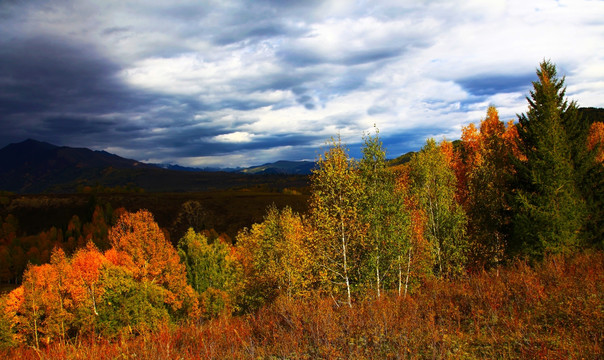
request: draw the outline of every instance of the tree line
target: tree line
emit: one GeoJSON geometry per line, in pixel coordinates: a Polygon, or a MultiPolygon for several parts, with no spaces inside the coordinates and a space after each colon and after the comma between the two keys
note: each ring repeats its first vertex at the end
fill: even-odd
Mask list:
{"type": "Polygon", "coordinates": [[[546,60],[540,66],[528,100],[530,110],[518,117],[518,123],[501,121],[495,107],[490,107],[478,127],[471,124],[463,129],[461,141],[454,143],[429,139],[408,163],[387,167],[386,153],[377,131],[365,135],[361,160],[352,159],[339,138],[333,138],[311,177],[311,196],[307,215],[270,206],[263,221],[239,232],[234,245],[221,238],[211,239],[191,228],[173,248],[148,211],[124,212],[107,232],[107,248],[100,249],[91,242],[68,257],[60,247],[52,252],[49,264],[28,267],[23,276],[23,285],[2,299],[3,315],[0,319],[0,342],[28,342],[38,347],[40,343],[99,333],[107,337],[141,333],[167,323],[185,320],[196,321],[253,311],[280,298],[330,298],[335,306],[354,307],[355,302],[389,293],[404,298],[428,279],[455,279],[483,269],[494,268],[520,256],[535,262],[550,254],[571,254],[590,247],[602,249],[604,124],[580,118],[576,103],[565,98],[564,78],[558,79],[555,66],[546,60]]]}

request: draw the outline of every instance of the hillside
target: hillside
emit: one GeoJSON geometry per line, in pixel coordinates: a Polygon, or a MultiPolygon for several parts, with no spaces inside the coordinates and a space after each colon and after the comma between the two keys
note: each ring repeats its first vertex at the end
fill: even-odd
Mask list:
{"type": "Polygon", "coordinates": [[[28,193],[45,191],[54,186],[65,184],[84,179],[93,179],[101,175],[100,170],[104,169],[135,170],[150,170],[155,168],[131,159],[127,159],[102,151],[95,151],[83,148],[60,147],[47,143],[29,139],[22,142],[8,145],[0,150],[0,189],[10,191],[28,193]]]}
{"type": "Polygon", "coordinates": [[[218,171],[186,171],[170,169],[164,169],[154,165],[146,164],[102,151],[95,151],[84,148],[62,147],[29,139],[20,143],[12,144],[0,149],[0,190],[21,193],[73,193],[85,187],[103,187],[108,188],[125,187],[153,192],[169,192],[200,191],[235,188],[245,188],[263,186],[267,188],[279,190],[288,187],[305,187],[307,179],[304,175],[289,176],[280,171],[257,172],[257,175],[218,171]]]}

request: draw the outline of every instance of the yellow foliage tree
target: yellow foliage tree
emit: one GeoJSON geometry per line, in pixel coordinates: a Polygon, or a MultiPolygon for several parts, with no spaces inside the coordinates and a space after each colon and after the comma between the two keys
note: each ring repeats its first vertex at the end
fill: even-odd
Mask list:
{"type": "Polygon", "coordinates": [[[253,225],[251,229],[245,229],[238,234],[237,241],[237,252],[243,269],[246,298],[244,302],[250,307],[255,307],[282,294],[291,297],[299,297],[308,294],[314,279],[312,272],[313,263],[309,249],[306,242],[307,238],[302,218],[288,207],[280,211],[275,206],[271,206],[268,211],[262,223],[253,225]]]}

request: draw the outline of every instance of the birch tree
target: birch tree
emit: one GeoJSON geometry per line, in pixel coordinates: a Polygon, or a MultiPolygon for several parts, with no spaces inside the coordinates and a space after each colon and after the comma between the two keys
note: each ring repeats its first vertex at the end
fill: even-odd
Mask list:
{"type": "Polygon", "coordinates": [[[399,287],[402,277],[403,258],[409,253],[409,217],[404,208],[403,195],[397,193],[395,177],[394,173],[386,168],[386,152],[379,138],[379,132],[376,127],[374,136],[368,135],[364,136],[363,156],[359,164],[359,168],[364,191],[362,206],[362,218],[367,227],[367,244],[370,256],[366,261],[366,278],[375,280],[369,282],[374,284],[377,296],[380,297],[383,290],[394,287],[399,279],[399,287]]]}
{"type": "Polygon", "coordinates": [[[463,270],[466,261],[467,241],[465,237],[466,216],[462,208],[455,200],[456,180],[450,164],[450,146],[437,146],[435,139],[428,139],[426,144],[419,153],[415,154],[410,164],[411,191],[417,198],[420,208],[424,211],[427,220],[425,234],[428,241],[432,247],[435,265],[434,270],[437,275],[446,276],[458,274],[463,270]]]}
{"type": "Polygon", "coordinates": [[[344,291],[347,305],[352,306],[352,290],[358,285],[361,273],[360,269],[361,259],[364,254],[365,236],[365,229],[361,220],[361,212],[362,182],[353,160],[349,158],[347,150],[339,139],[332,138],[328,149],[318,160],[317,164],[318,168],[312,173],[311,184],[312,191],[310,203],[310,213],[315,232],[315,236],[318,260],[322,269],[321,273],[324,284],[331,293],[337,295],[344,291]]]}

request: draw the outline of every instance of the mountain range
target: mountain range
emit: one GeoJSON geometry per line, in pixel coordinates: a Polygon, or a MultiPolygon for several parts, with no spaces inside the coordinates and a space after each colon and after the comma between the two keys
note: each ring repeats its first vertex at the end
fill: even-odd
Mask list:
{"type": "Polygon", "coordinates": [[[224,168],[206,167],[202,168],[192,167],[187,167],[175,164],[151,164],[164,169],[184,171],[197,172],[201,171],[206,172],[214,172],[218,171],[223,172],[237,172],[249,174],[288,174],[292,175],[296,174],[301,175],[310,175],[316,164],[315,162],[307,161],[291,161],[281,160],[276,162],[255,166],[245,168],[241,167],[233,168],[224,168]]]}
{"type": "MultiPolygon", "coordinates": [[[[29,139],[22,142],[8,145],[0,150],[0,190],[21,193],[72,193],[84,187],[123,187],[155,192],[179,192],[237,188],[254,188],[263,187],[272,191],[292,187],[305,187],[308,183],[308,176],[316,164],[309,161],[279,161],[258,166],[230,169],[184,167],[179,165],[149,164],[125,158],[103,151],[96,151],[85,148],[74,148],[54,145],[44,142],[29,139]]],[[[587,118],[589,122],[604,121],[604,108],[579,108],[579,115],[587,118]]],[[[394,166],[411,161],[414,152],[410,152],[388,161],[388,166],[394,166]]],[[[458,141],[454,141],[454,146],[458,145],[458,141]]]]}
{"type": "Polygon", "coordinates": [[[0,150],[0,190],[21,193],[30,193],[49,192],[53,193],[74,192],[79,188],[87,186],[103,186],[107,187],[126,186],[136,187],[149,191],[197,191],[220,188],[255,186],[262,184],[273,184],[278,187],[284,176],[299,176],[292,181],[300,186],[304,186],[306,177],[314,166],[313,162],[280,161],[260,166],[241,169],[204,169],[190,168],[174,165],[147,164],[103,151],[96,151],[86,148],[75,148],[55,145],[31,139],[22,142],[10,144],[0,150]]]}

